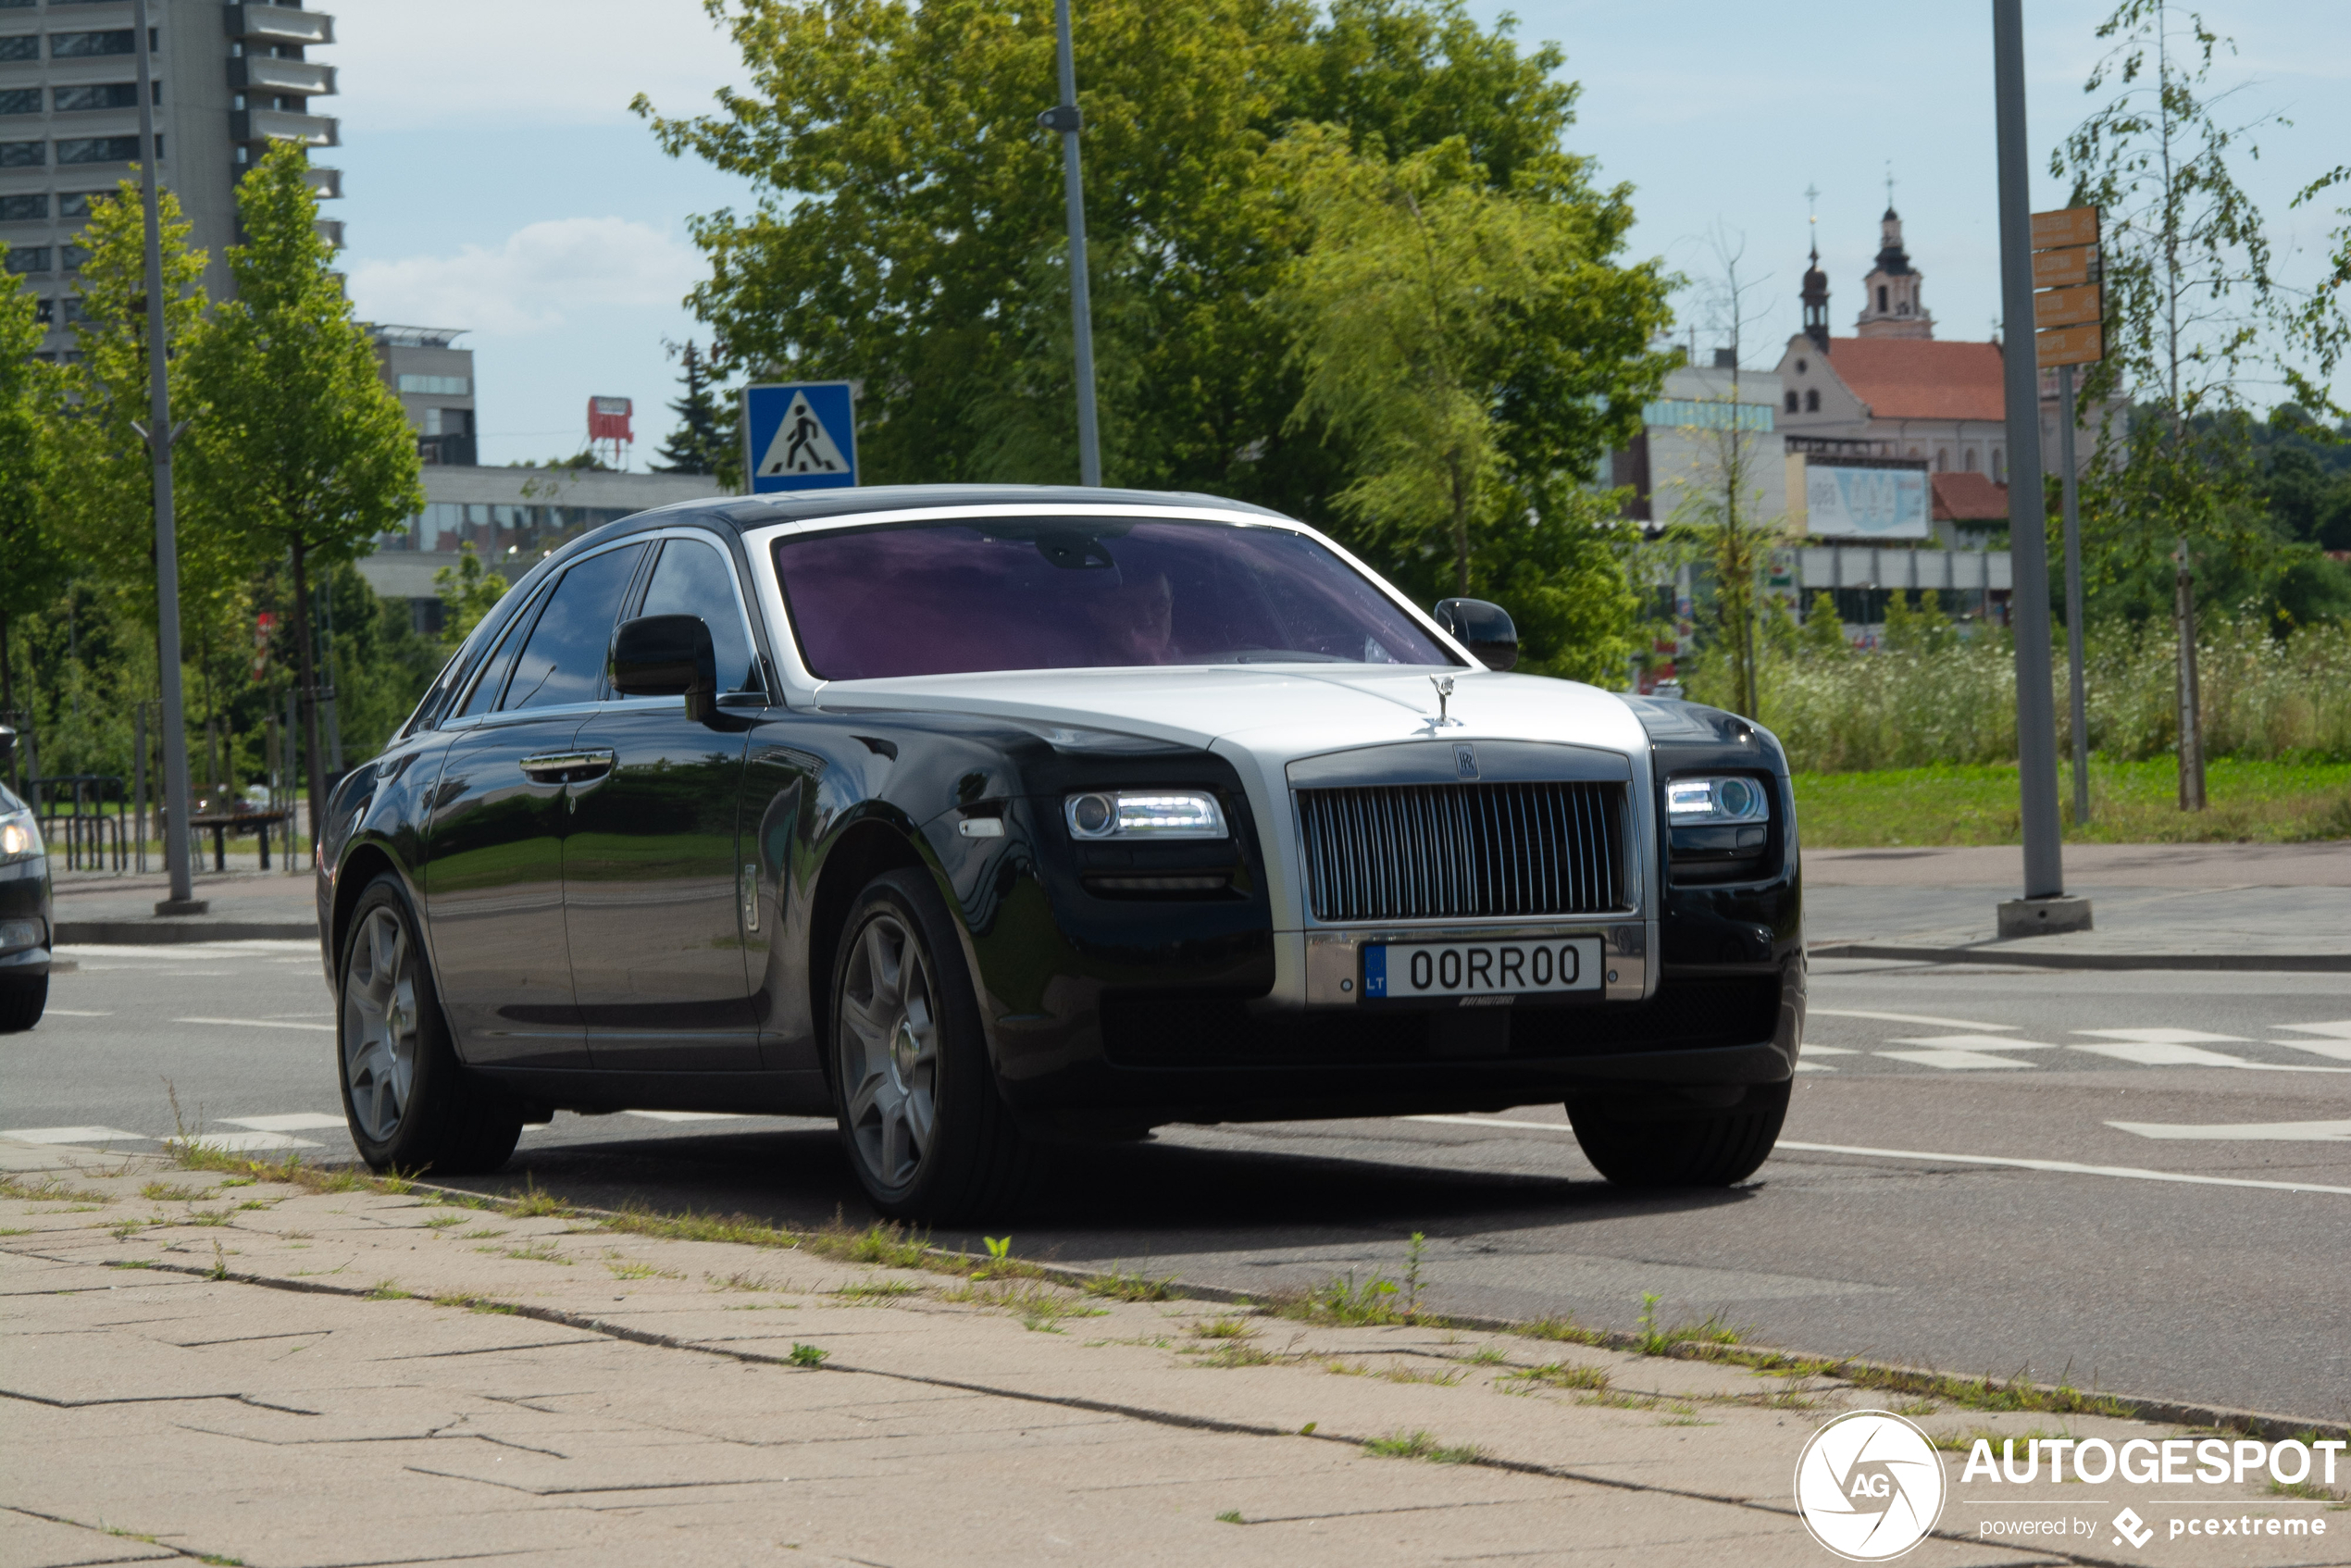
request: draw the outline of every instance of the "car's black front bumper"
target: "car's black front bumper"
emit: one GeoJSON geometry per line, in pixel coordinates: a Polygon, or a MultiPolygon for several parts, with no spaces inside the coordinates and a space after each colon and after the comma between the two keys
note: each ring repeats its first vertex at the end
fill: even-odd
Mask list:
{"type": "Polygon", "coordinates": [[[39,944],[0,953],[0,978],[18,977],[31,978],[45,976],[50,973],[55,935],[53,890],[46,855],[38,855],[0,866],[0,922],[33,918],[42,922],[43,940],[39,944]]]}

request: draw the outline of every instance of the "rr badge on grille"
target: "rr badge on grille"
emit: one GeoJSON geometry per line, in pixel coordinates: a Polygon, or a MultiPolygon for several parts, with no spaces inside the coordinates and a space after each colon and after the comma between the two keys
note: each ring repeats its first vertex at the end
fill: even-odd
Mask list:
{"type": "Polygon", "coordinates": [[[1458,777],[1464,779],[1477,779],[1480,776],[1478,765],[1474,746],[1466,743],[1461,743],[1454,747],[1458,777]]]}

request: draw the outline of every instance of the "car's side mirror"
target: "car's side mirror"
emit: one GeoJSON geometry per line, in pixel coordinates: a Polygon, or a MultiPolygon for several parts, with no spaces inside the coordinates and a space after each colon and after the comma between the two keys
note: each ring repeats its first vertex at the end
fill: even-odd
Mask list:
{"type": "Polygon", "coordinates": [[[715,713],[717,686],[714,647],[708,627],[701,617],[685,615],[642,616],[621,624],[611,644],[609,673],[614,691],[621,696],[639,697],[684,696],[689,719],[705,721],[715,713]]]}
{"type": "Polygon", "coordinates": [[[1506,671],[1513,667],[1519,656],[1519,641],[1513,621],[1507,612],[1493,603],[1467,598],[1449,598],[1437,603],[1434,616],[1439,626],[1490,668],[1506,671]]]}

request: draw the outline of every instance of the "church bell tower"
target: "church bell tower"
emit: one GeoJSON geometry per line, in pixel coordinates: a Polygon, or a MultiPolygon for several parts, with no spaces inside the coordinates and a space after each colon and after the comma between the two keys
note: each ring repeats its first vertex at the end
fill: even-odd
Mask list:
{"type": "Polygon", "coordinates": [[[1899,216],[1890,204],[1882,219],[1882,244],[1874,268],[1864,280],[1864,305],[1855,326],[1859,337],[1933,339],[1933,321],[1920,299],[1921,275],[1913,268],[1904,247],[1899,216]]]}

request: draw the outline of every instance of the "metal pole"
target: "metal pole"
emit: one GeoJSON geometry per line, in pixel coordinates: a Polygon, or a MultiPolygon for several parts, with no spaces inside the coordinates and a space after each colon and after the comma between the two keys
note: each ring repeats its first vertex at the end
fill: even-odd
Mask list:
{"type": "Polygon", "coordinates": [[[159,212],[159,158],[155,122],[148,0],[135,0],[134,21],[143,198],[151,418],[144,433],[153,459],[153,499],[156,553],[159,672],[163,754],[164,854],[169,880],[169,898],[155,904],[156,915],[201,915],[207,905],[193,897],[189,821],[190,795],[180,661],[180,624],[170,453],[176,434],[170,418],[159,212]]]}
{"type": "Polygon", "coordinates": [[[2030,195],[2021,0],[1993,0],[2001,258],[2005,401],[2008,441],[2021,824],[2025,899],[2060,898],[2064,890],[2054,726],[2043,463],[2041,459],[2031,261],[2030,195]]]}
{"type": "Polygon", "coordinates": [[[2063,515],[2073,786],[2073,818],[2077,828],[2086,825],[2092,816],[2087,766],[2089,754],[2084,676],[2084,600],[2075,442],[2075,367],[2069,364],[2059,368],[2060,397],[2060,466],[2064,474],[2063,515]]]}
{"type": "Polygon", "coordinates": [[[1081,484],[1093,488],[1101,484],[1083,193],[1079,146],[1081,118],[1077,107],[1069,0],[1055,0],[1061,103],[1044,120],[1063,137],[1075,355],[1075,376],[1081,484]]]}
{"type": "Polygon", "coordinates": [[[143,875],[146,872],[145,823],[148,790],[146,703],[143,699],[134,706],[133,767],[136,847],[135,866],[138,873],[143,875]]]}

